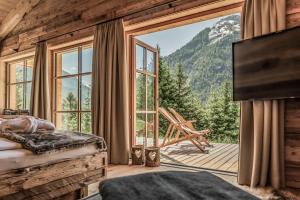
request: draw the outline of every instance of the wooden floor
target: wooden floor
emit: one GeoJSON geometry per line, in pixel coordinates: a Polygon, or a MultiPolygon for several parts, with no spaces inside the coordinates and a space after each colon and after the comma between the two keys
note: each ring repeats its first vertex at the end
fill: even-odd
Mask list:
{"type": "Polygon", "coordinates": [[[238,158],[239,146],[236,144],[213,144],[213,147],[205,148],[209,150],[209,154],[201,153],[200,150],[188,141],[185,141],[178,144],[171,145],[167,147],[161,148],[161,162],[168,164],[173,164],[193,167],[209,169],[214,170],[219,170],[231,172],[236,173],[238,170],[238,158]]]}

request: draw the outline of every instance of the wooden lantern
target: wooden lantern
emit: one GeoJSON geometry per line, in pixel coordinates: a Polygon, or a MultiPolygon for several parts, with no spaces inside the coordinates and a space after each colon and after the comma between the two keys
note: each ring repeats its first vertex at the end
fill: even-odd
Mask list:
{"type": "Polygon", "coordinates": [[[145,148],[145,153],[146,161],[145,165],[148,167],[159,167],[160,165],[160,148],[158,147],[149,147],[145,148]]]}
{"type": "Polygon", "coordinates": [[[144,146],[142,145],[136,145],[132,146],[131,156],[132,158],[132,164],[135,165],[143,165],[144,163],[144,146]]]}

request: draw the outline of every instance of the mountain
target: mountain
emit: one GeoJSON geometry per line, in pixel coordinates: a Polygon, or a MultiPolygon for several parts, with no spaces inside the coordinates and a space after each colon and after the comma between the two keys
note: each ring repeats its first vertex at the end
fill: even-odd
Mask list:
{"type": "MultiPolygon", "coordinates": [[[[91,75],[84,75],[86,76],[81,76],[80,85],[80,86],[78,86],[78,76],[67,78],[63,78],[61,83],[62,85],[62,100],[66,100],[68,96],[72,93],[76,99],[77,101],[78,99],[78,87],[81,89],[81,96],[82,106],[85,102],[85,104],[89,103],[84,101],[89,101],[89,100],[91,97],[91,75]]],[[[62,74],[65,75],[71,75],[75,73],[67,70],[62,70],[62,74]]]]}
{"type": "Polygon", "coordinates": [[[177,64],[182,64],[185,74],[187,75],[193,91],[197,94],[202,102],[206,102],[209,95],[213,88],[219,87],[224,81],[232,79],[232,42],[238,41],[240,38],[240,15],[232,15],[221,19],[211,27],[206,28],[198,33],[194,38],[172,54],[162,58],[169,66],[172,72],[174,73],[177,64]]]}

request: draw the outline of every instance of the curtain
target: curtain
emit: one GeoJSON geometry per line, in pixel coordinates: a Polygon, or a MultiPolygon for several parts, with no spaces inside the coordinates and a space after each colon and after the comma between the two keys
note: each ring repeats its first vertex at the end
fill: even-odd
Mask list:
{"type": "Polygon", "coordinates": [[[108,23],[98,25],[97,28],[94,39],[93,48],[93,72],[92,81],[93,85],[92,92],[92,111],[93,133],[102,137],[106,140],[109,163],[116,164],[128,164],[129,152],[129,105],[128,101],[129,95],[129,71],[126,65],[125,50],[125,38],[123,20],[116,20],[108,23]]]}
{"type": "MultiPolygon", "coordinates": [[[[253,187],[270,185],[275,188],[284,187],[284,100],[255,100],[241,102],[240,146],[239,165],[238,180],[239,184],[249,185],[253,187]]],[[[286,27],[286,9],[285,0],[245,0],[242,15],[242,39],[247,39],[258,36],[285,29],[286,27]]]]}
{"type": "Polygon", "coordinates": [[[48,120],[51,120],[50,107],[49,83],[48,74],[47,62],[46,58],[47,54],[47,47],[46,42],[42,42],[37,44],[36,48],[35,55],[33,70],[32,84],[31,95],[30,108],[30,112],[32,116],[48,120]]]}

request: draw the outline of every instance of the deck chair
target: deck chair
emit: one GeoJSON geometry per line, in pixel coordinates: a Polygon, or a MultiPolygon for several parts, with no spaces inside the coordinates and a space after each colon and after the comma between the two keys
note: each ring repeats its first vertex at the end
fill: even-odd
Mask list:
{"type": "Polygon", "coordinates": [[[202,136],[203,136],[209,132],[208,130],[198,131],[194,131],[189,128],[183,123],[180,122],[171,114],[164,108],[160,107],[159,109],[159,113],[163,115],[165,119],[169,122],[169,125],[167,131],[163,140],[162,144],[160,144],[160,147],[163,147],[178,143],[184,141],[188,140],[197,147],[200,151],[204,153],[208,153],[210,151],[206,150],[205,151],[205,146],[197,139],[202,136]],[[173,133],[176,132],[176,134],[173,133]]]}
{"type": "MultiPolygon", "coordinates": [[[[196,131],[196,130],[193,125],[194,122],[196,122],[196,120],[187,120],[180,114],[174,109],[172,108],[168,108],[168,109],[179,122],[185,125],[189,128],[194,131],[196,131]]],[[[208,147],[213,147],[204,136],[201,136],[198,138],[201,143],[208,147]]]]}

